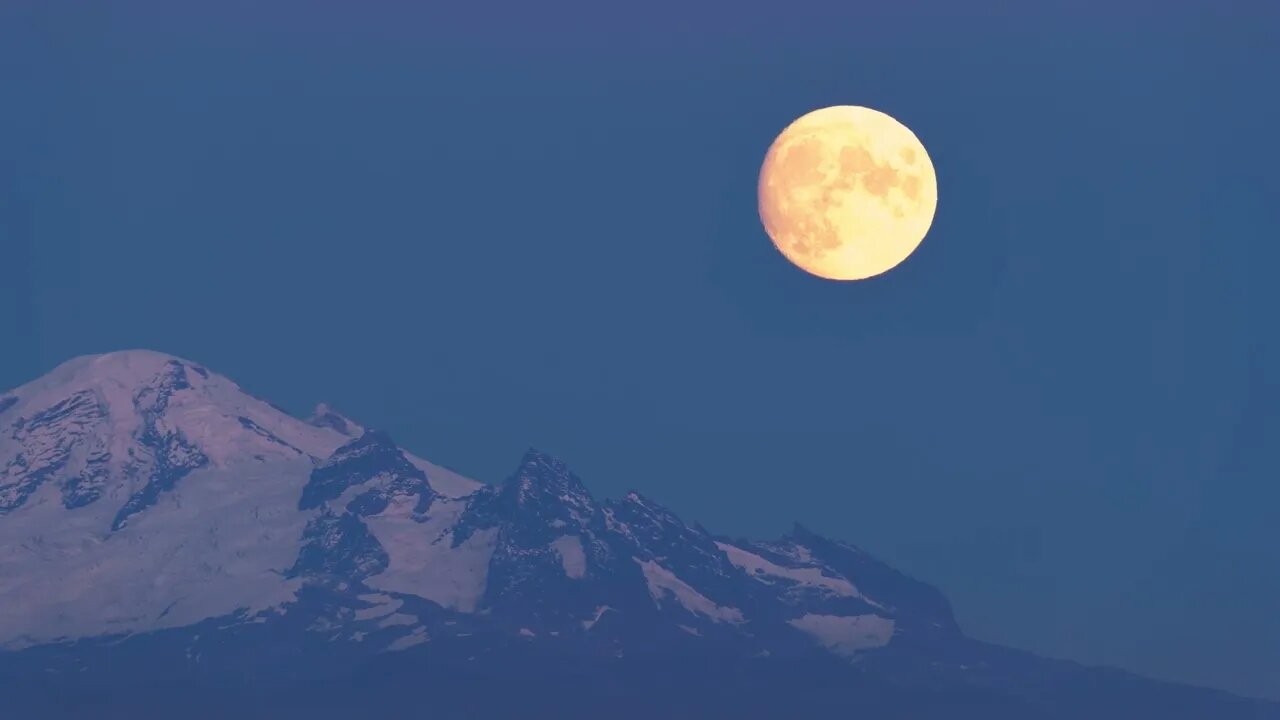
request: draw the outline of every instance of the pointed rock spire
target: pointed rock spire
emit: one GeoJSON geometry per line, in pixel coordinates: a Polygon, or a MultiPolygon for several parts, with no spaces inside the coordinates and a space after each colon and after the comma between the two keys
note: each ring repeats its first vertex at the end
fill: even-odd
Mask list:
{"type": "Polygon", "coordinates": [[[566,505],[570,512],[581,520],[595,513],[595,503],[584,483],[572,471],[567,464],[551,455],[532,447],[525,453],[516,472],[504,483],[504,493],[510,497],[519,505],[566,505]]]}

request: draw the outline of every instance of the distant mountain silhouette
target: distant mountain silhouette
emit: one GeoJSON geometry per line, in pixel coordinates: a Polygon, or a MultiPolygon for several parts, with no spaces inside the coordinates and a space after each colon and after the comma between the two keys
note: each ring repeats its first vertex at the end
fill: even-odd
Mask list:
{"type": "Polygon", "coordinates": [[[404,452],[387,434],[366,428],[322,405],[310,421],[297,420],[199,365],[159,353],[138,351],[79,358],[0,398],[0,679],[9,705],[32,717],[446,717],[789,717],[827,713],[876,718],[1280,718],[1280,707],[989,646],[964,637],[942,593],[891,568],[852,545],[799,527],[781,539],[765,542],[716,537],[635,491],[618,500],[597,500],[563,461],[530,448],[506,482],[486,486],[404,452]]]}

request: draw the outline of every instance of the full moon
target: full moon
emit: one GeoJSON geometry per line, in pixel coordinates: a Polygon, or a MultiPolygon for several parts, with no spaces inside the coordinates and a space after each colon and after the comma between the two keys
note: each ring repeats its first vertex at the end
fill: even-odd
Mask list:
{"type": "Polygon", "coordinates": [[[785,128],[768,149],[758,183],[759,212],[765,228],[777,249],[795,265],[817,276],[834,280],[860,280],[881,274],[900,264],[918,247],[931,225],[938,201],[935,171],[924,147],[912,131],[887,114],[861,106],[835,106],[809,112],[785,128]]]}

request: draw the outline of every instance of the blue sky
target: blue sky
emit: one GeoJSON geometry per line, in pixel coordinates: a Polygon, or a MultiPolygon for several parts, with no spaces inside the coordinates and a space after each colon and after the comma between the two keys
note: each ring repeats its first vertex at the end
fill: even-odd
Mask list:
{"type": "Polygon", "coordinates": [[[146,346],[200,361],[299,414],[323,399],[417,452],[491,482],[502,478],[531,443],[566,457],[602,496],[639,488],[690,518],[734,535],[775,536],[795,521],[861,545],[946,591],[971,635],[1055,655],[1277,698],[1280,676],[1280,537],[1276,537],[1280,338],[1266,308],[1276,306],[1278,138],[1276,11],[1264,2],[1058,4],[911,2],[873,10],[848,3],[633,3],[625,13],[593,3],[515,4],[277,3],[5,3],[0,24],[0,386],[13,387],[78,354],[146,346]],[[939,175],[939,215],[920,250],[891,274],[855,284],[825,283],[791,268],[767,242],[755,213],[755,177],[770,140],[794,117],[829,104],[867,104],[902,119],[928,147],[939,175]]]}

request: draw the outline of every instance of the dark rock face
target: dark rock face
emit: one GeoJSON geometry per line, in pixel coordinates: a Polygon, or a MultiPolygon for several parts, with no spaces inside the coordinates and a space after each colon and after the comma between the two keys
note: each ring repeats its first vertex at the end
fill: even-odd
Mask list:
{"type": "Polygon", "coordinates": [[[621,534],[636,545],[636,557],[645,560],[661,559],[663,564],[683,580],[696,587],[709,589],[706,594],[714,600],[716,594],[721,594],[726,602],[742,594],[727,590],[726,583],[735,584],[742,579],[742,575],[731,563],[709,534],[699,528],[690,527],[668,509],[632,491],[619,502],[609,505],[609,518],[621,534]]]}
{"type": "Polygon", "coordinates": [[[176,361],[171,361],[165,364],[164,368],[153,380],[136,391],[133,399],[135,407],[144,415],[159,416],[165,412],[171,399],[175,393],[192,388],[186,373],[186,366],[176,361]]]}
{"type": "Polygon", "coordinates": [[[635,599],[647,596],[642,577],[630,561],[623,562],[625,549],[618,546],[608,531],[602,509],[579,478],[563,462],[532,448],[524,455],[515,473],[501,486],[478,493],[458,523],[455,542],[482,528],[498,530],[489,568],[489,575],[482,606],[514,626],[539,625],[550,631],[580,635],[586,628],[594,629],[602,613],[619,613],[635,599]]]}
{"type": "Polygon", "coordinates": [[[299,557],[287,574],[291,577],[301,576],[335,578],[358,581],[383,571],[388,567],[390,559],[385,549],[357,516],[349,512],[338,514],[327,508],[309,522],[303,536],[299,557]]]}
{"type": "MultiPolygon", "coordinates": [[[[96,395],[90,391],[79,391],[30,418],[19,418],[14,425],[12,439],[20,443],[21,450],[0,475],[0,514],[16,509],[24,504],[46,481],[62,472],[72,457],[72,451],[83,438],[90,435],[106,415],[96,395]]],[[[79,496],[73,488],[71,497],[83,497],[89,502],[97,497],[91,493],[79,496]]]]}
{"type": "Polygon", "coordinates": [[[207,465],[209,460],[202,451],[188,440],[181,431],[168,429],[162,419],[171,399],[177,393],[190,388],[184,365],[175,361],[166,364],[165,369],[151,383],[140,388],[134,395],[134,405],[144,423],[138,438],[145,457],[134,457],[131,472],[146,474],[147,479],[143,487],[132,495],[118,512],[110,528],[115,532],[127,525],[131,517],[154,505],[162,493],[170,490],[182,479],[194,471],[207,465]]]}
{"type": "Polygon", "coordinates": [[[109,475],[110,451],[99,441],[93,446],[82,470],[76,476],[65,481],[61,489],[63,504],[68,510],[89,505],[101,497],[109,475]]]}
{"type": "MultiPolygon", "coordinates": [[[[866,616],[910,624],[916,621],[859,593],[844,577],[802,548],[789,555],[765,546],[717,539],[700,527],[687,524],[667,508],[633,491],[618,502],[598,502],[563,462],[531,449],[503,485],[487,488],[472,496],[452,532],[455,547],[482,530],[497,532],[481,608],[489,617],[512,628],[538,628],[540,633],[554,631],[559,638],[575,637],[595,652],[686,648],[692,643],[738,656],[811,654],[816,644],[793,623],[809,614],[839,617],[866,616]],[[782,576],[761,578],[736,565],[726,548],[743,562],[774,566],[782,576]],[[806,582],[786,577],[790,572],[806,582]]],[[[887,587],[897,581],[907,588],[913,581],[899,575],[880,582],[887,587]]]]}
{"type": "Polygon", "coordinates": [[[430,487],[424,473],[409,462],[387,434],[377,431],[367,431],[360,437],[341,447],[327,460],[313,471],[298,503],[300,509],[311,509],[338,498],[350,488],[365,485],[376,479],[380,481],[359,496],[350,509],[360,515],[373,515],[383,511],[393,498],[409,496],[416,497],[415,512],[421,514],[426,512],[437,495],[430,487]]]}

